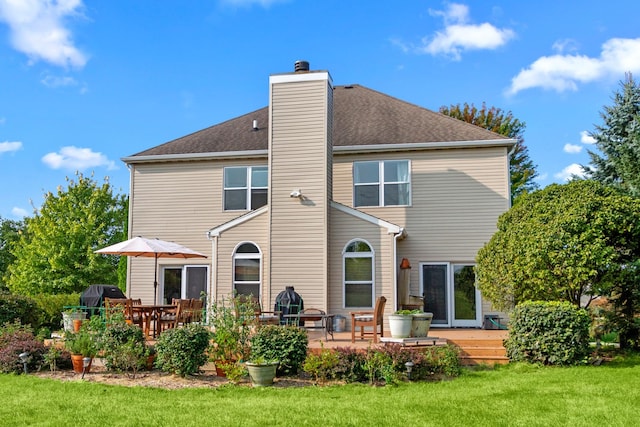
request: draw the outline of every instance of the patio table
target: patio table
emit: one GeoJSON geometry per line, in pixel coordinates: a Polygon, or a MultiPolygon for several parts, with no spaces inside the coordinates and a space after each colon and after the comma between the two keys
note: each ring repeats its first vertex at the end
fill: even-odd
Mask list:
{"type": "Polygon", "coordinates": [[[332,340],[334,340],[334,336],[333,321],[335,316],[334,314],[314,313],[300,313],[296,314],[288,314],[283,316],[286,320],[285,324],[292,324],[292,323],[300,325],[308,330],[320,330],[324,332],[325,341],[328,341],[328,335],[330,335],[332,340]],[[313,322],[319,321],[321,325],[315,325],[307,326],[305,322],[313,322]]]}
{"type": "Polygon", "coordinates": [[[152,337],[155,338],[159,328],[160,318],[165,311],[176,309],[176,305],[164,304],[143,304],[141,305],[132,305],[133,311],[138,313],[142,316],[144,323],[144,329],[145,336],[151,336],[151,323],[153,320],[153,333],[152,337]]]}

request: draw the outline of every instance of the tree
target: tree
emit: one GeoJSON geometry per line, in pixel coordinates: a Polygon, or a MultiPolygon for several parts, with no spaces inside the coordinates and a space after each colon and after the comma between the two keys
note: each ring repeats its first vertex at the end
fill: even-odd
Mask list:
{"type": "Polygon", "coordinates": [[[114,195],[107,178],[101,186],[93,180],[78,173],[76,181],[67,178],[68,188],[64,191],[60,186],[55,194],[49,192],[45,194],[45,200],[39,212],[32,218],[26,218],[25,232],[20,237],[12,252],[16,259],[8,268],[7,285],[13,293],[27,295],[81,292],[90,284],[99,283],[117,283],[118,257],[94,254],[94,250],[117,242],[126,238],[123,234],[127,218],[126,197],[122,195],[114,195]]]}
{"type": "Polygon", "coordinates": [[[477,283],[484,296],[500,309],[508,309],[526,300],[567,301],[577,306],[588,305],[592,297],[599,296],[610,296],[616,308],[616,316],[621,319],[619,332],[629,342],[638,343],[637,326],[634,319],[640,302],[640,200],[622,194],[617,190],[592,180],[576,180],[564,185],[554,184],[533,193],[521,196],[518,203],[498,219],[498,230],[490,240],[477,254],[477,283]]]}
{"type": "Polygon", "coordinates": [[[601,154],[588,150],[592,166],[582,166],[587,176],[605,184],[615,186],[636,197],[640,197],[640,87],[629,73],[621,84],[621,91],[615,93],[613,98],[614,106],[604,106],[604,110],[600,115],[604,124],[595,127],[595,132],[591,133],[601,154]]]}
{"type": "Polygon", "coordinates": [[[24,221],[17,221],[0,218],[0,291],[6,288],[6,285],[3,278],[9,266],[15,260],[15,256],[11,252],[12,248],[17,241],[24,228],[24,221]]]}
{"type": "Polygon", "coordinates": [[[504,113],[501,109],[494,107],[489,108],[483,103],[480,109],[471,104],[465,103],[463,107],[459,105],[441,106],[438,112],[456,118],[513,139],[517,140],[510,157],[509,167],[511,183],[511,200],[513,201],[520,195],[536,190],[538,186],[534,179],[538,176],[535,165],[529,157],[528,149],[524,144],[523,134],[526,124],[513,117],[511,112],[504,113]]]}

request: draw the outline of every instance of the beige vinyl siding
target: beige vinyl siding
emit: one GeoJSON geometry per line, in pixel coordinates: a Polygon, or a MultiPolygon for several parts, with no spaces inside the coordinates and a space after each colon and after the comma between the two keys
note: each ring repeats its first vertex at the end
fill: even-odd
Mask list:
{"type": "Polygon", "coordinates": [[[354,239],[361,239],[367,241],[375,252],[374,261],[375,272],[374,281],[374,297],[384,296],[388,299],[385,311],[386,315],[390,314],[395,306],[394,299],[394,289],[395,281],[393,277],[393,253],[394,235],[388,233],[387,229],[334,209],[331,209],[331,222],[329,267],[328,312],[335,314],[342,314],[350,321],[349,311],[360,311],[356,308],[344,308],[343,283],[343,260],[342,253],[346,245],[354,239]]]}
{"type": "Polygon", "coordinates": [[[233,277],[233,257],[235,249],[242,243],[249,242],[254,244],[260,249],[262,256],[262,265],[261,278],[262,282],[261,299],[263,306],[270,304],[272,291],[269,287],[268,279],[269,275],[268,236],[268,215],[262,214],[224,232],[218,237],[216,266],[215,271],[216,299],[224,298],[227,299],[232,295],[233,277]]]}
{"type": "MultiPolygon", "coordinates": [[[[158,259],[158,283],[162,282],[162,266],[194,264],[199,265],[211,265],[211,243],[206,236],[206,232],[212,228],[237,217],[245,211],[224,212],[222,207],[223,171],[224,166],[240,166],[263,165],[267,163],[266,158],[253,160],[184,162],[145,164],[132,165],[132,189],[130,202],[129,235],[173,241],[207,255],[208,259],[158,259]]],[[[153,259],[131,258],[127,284],[131,297],[140,298],[145,302],[151,303],[153,299],[153,259]]]]}
{"type": "Polygon", "coordinates": [[[328,193],[327,178],[330,174],[328,116],[328,101],[331,89],[326,80],[305,82],[292,82],[273,84],[271,93],[270,144],[270,219],[271,241],[270,245],[271,263],[270,282],[274,292],[290,285],[303,297],[306,306],[324,307],[326,303],[327,255],[328,193]],[[300,189],[305,198],[301,200],[290,197],[290,192],[300,189]]]}
{"type": "Polygon", "coordinates": [[[509,198],[508,165],[506,148],[483,148],[456,149],[335,156],[334,161],[334,197],[336,201],[353,207],[352,165],[354,161],[407,159],[411,161],[411,178],[412,198],[410,207],[375,207],[358,209],[404,227],[409,237],[398,243],[398,260],[406,256],[415,267],[411,271],[411,293],[419,293],[419,262],[430,262],[474,263],[476,253],[491,237],[495,231],[498,216],[509,208],[509,198]]]}

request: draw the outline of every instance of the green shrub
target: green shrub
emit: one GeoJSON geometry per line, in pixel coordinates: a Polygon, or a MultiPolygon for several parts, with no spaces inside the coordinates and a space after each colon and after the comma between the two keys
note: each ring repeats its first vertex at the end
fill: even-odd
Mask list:
{"type": "Polygon", "coordinates": [[[145,339],[142,329],[136,325],[129,324],[123,320],[115,322],[110,321],[103,333],[101,339],[100,348],[103,352],[106,369],[117,371],[133,371],[135,377],[135,373],[146,365],[147,357],[149,353],[145,343],[145,339]]]}
{"type": "Polygon", "coordinates": [[[306,330],[293,326],[264,325],[258,328],[255,334],[251,339],[251,359],[262,357],[266,360],[279,360],[279,365],[277,371],[278,375],[296,375],[307,357],[308,338],[306,330]]]}
{"type": "Polygon", "coordinates": [[[36,295],[32,297],[40,310],[41,316],[41,326],[49,329],[50,330],[58,330],[61,328],[62,316],[62,312],[65,306],[74,306],[78,304],[80,297],[80,293],[75,293],[71,294],[59,294],[55,295],[43,294],[36,295]]]}
{"type": "Polygon", "coordinates": [[[338,362],[335,368],[335,373],[333,374],[333,378],[343,380],[349,383],[360,382],[366,381],[367,375],[364,368],[365,358],[365,353],[350,347],[339,347],[334,350],[338,358],[338,362]]]}
{"type": "Polygon", "coordinates": [[[31,325],[32,330],[37,330],[40,325],[42,315],[41,311],[34,300],[30,297],[5,293],[0,293],[0,325],[7,323],[13,323],[18,321],[23,325],[31,325]]]}
{"type": "Polygon", "coordinates": [[[303,364],[303,370],[314,377],[316,382],[324,382],[335,377],[336,373],[336,367],[339,362],[338,354],[330,349],[321,348],[320,353],[315,353],[315,352],[308,354],[303,364]]]}
{"type": "Polygon", "coordinates": [[[35,338],[33,331],[30,325],[23,325],[18,322],[13,323],[6,323],[0,330],[0,372],[7,373],[15,372],[18,373],[23,371],[23,365],[18,356],[24,352],[29,352],[29,357],[27,366],[29,370],[39,370],[43,362],[43,357],[46,352],[46,349],[43,343],[35,338]]]}
{"type": "Polygon", "coordinates": [[[590,319],[586,310],[578,308],[566,302],[542,302],[527,302],[520,304],[515,308],[511,317],[509,336],[505,341],[508,356],[511,361],[520,361],[550,365],[568,365],[586,362],[589,351],[589,337],[590,319]]]}
{"type": "Polygon", "coordinates": [[[399,381],[400,377],[399,373],[394,368],[392,357],[387,352],[369,348],[366,353],[364,364],[363,366],[370,384],[374,384],[378,382],[383,381],[387,384],[391,385],[395,384],[399,381]]]}
{"type": "Polygon", "coordinates": [[[208,360],[207,350],[210,345],[210,338],[211,334],[203,325],[190,324],[180,328],[170,329],[161,333],[155,346],[156,354],[155,366],[163,371],[177,374],[184,377],[196,373],[208,360]]]}
{"type": "Polygon", "coordinates": [[[460,375],[462,369],[459,357],[459,351],[458,347],[450,345],[446,345],[442,346],[435,346],[424,349],[422,352],[424,358],[420,364],[413,369],[417,370],[416,375],[424,376],[426,374],[441,374],[450,377],[455,377],[460,375]],[[420,372],[424,369],[427,372],[420,372]]]}

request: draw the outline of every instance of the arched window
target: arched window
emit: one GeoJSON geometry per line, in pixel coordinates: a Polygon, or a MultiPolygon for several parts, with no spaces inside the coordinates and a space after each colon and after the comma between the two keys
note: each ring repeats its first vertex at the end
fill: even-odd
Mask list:
{"type": "Polygon", "coordinates": [[[363,240],[353,240],[346,245],[343,254],[343,269],[344,303],[345,308],[353,308],[357,307],[368,308],[373,307],[374,301],[374,253],[369,244],[363,240]]]}
{"type": "Polygon", "coordinates": [[[261,280],[261,253],[258,247],[252,243],[242,243],[235,250],[233,258],[233,286],[234,290],[237,295],[252,295],[257,298],[260,298],[261,280]]]}

